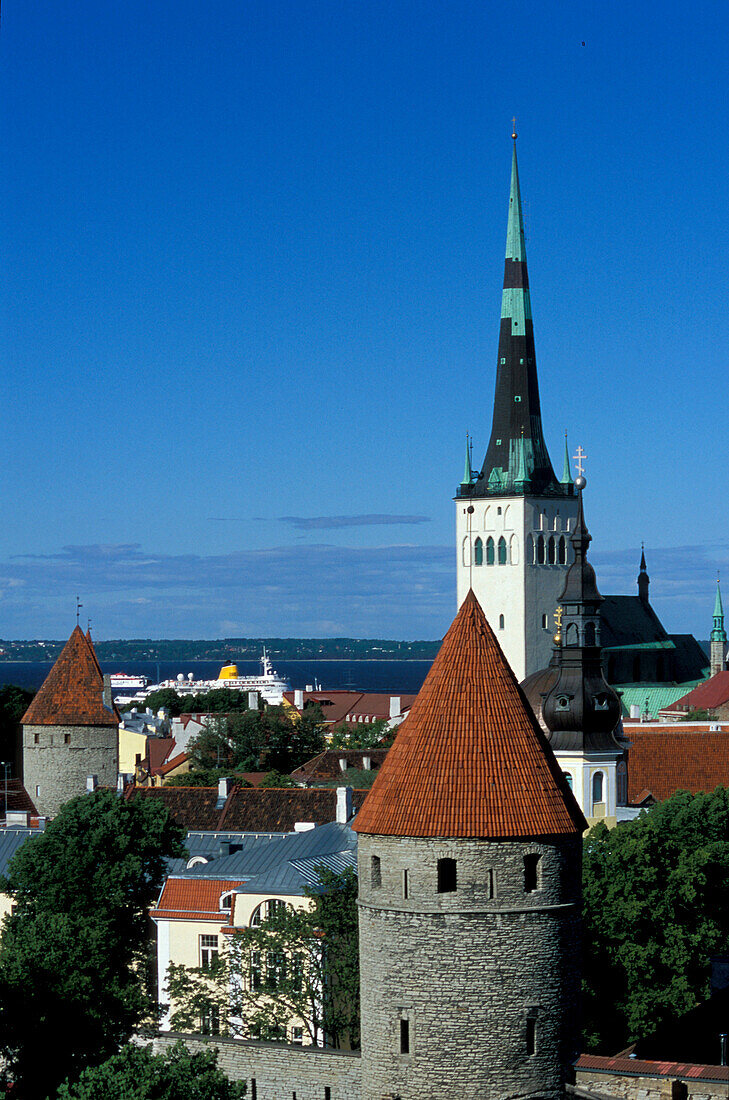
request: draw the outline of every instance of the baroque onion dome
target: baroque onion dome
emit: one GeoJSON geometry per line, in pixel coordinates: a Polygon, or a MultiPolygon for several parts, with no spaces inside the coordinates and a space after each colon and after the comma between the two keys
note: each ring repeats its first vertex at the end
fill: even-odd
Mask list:
{"type": "Polygon", "coordinates": [[[604,600],[597,587],[594,569],[586,559],[591,538],[584,519],[582,492],[586,481],[581,477],[575,482],[579,496],[578,520],[572,537],[574,560],[568,571],[560,602],[562,609],[561,644],[556,645],[558,660],[558,673],[556,682],[544,699],[542,710],[543,719],[551,734],[550,743],[553,750],[594,751],[622,749],[618,731],[621,713],[619,697],[607,683],[602,672],[600,637],[600,605],[604,600]]]}

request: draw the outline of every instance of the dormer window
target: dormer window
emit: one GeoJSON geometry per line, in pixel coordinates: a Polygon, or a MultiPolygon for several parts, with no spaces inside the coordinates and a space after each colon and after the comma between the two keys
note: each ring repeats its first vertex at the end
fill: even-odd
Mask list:
{"type": "Polygon", "coordinates": [[[226,911],[230,911],[233,906],[233,893],[229,891],[229,893],[222,895],[219,902],[219,906],[220,910],[226,911]]]}

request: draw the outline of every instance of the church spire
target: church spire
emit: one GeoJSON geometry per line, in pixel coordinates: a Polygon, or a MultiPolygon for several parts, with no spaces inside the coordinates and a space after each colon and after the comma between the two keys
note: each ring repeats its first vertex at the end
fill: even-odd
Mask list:
{"type": "Polygon", "coordinates": [[[639,598],[644,604],[648,604],[649,600],[649,577],[647,571],[644,549],[644,545],[642,542],[641,547],[641,556],[639,573],[637,581],[639,598]]]}
{"type": "Polygon", "coordinates": [[[605,680],[601,666],[600,607],[604,599],[597,588],[595,572],[587,557],[591,536],[585,523],[582,496],[586,481],[581,475],[575,482],[579,499],[578,519],[571,539],[574,559],[568,571],[560,602],[562,610],[562,636],[558,654],[559,673],[556,683],[546,697],[543,706],[543,718],[551,734],[551,745],[554,750],[590,752],[597,751],[614,751],[620,748],[615,733],[619,723],[621,710],[618,697],[605,680]]]}
{"type": "Polygon", "coordinates": [[[462,487],[470,488],[473,478],[472,467],[471,463],[470,440],[467,432],[466,439],[466,451],[465,460],[464,475],[462,483],[462,487]]]}
{"type": "Polygon", "coordinates": [[[547,451],[542,428],[522,210],[515,139],[514,133],[505,263],[494,410],[491,437],[482,471],[483,477],[475,495],[545,494],[557,496],[572,495],[572,486],[557,481],[547,451]]]}
{"type": "Polygon", "coordinates": [[[565,486],[573,486],[573,479],[571,474],[570,459],[568,446],[567,431],[565,431],[565,440],[564,457],[563,472],[561,480],[561,484],[565,486]]]}
{"type": "Polygon", "coordinates": [[[727,634],[725,629],[723,608],[720,587],[718,576],[713,617],[713,627],[710,640],[710,675],[715,675],[719,672],[725,671],[726,661],[727,634]]]}

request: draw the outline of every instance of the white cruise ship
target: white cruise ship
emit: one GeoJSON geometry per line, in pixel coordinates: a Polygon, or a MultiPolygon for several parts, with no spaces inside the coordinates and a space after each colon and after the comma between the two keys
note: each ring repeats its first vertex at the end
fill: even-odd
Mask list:
{"type": "Polygon", "coordinates": [[[283,699],[283,692],[291,690],[291,684],[273,669],[269,657],[264,648],[261,660],[262,671],[260,675],[239,676],[237,666],[232,663],[221,668],[218,678],[214,680],[198,680],[191,672],[186,676],[181,673],[175,678],[162,681],[156,684],[148,684],[131,698],[115,700],[122,702],[140,702],[153,692],[164,689],[172,689],[179,695],[196,694],[222,688],[227,689],[258,692],[264,701],[274,704],[280,704],[283,699]]]}

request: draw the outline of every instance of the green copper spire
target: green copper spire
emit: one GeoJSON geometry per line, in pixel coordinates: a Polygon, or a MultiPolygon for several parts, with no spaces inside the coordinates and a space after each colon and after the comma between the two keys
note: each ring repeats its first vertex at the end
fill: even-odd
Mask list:
{"type": "Polygon", "coordinates": [[[573,485],[573,479],[571,473],[569,452],[568,447],[567,433],[565,430],[565,447],[563,473],[561,479],[561,484],[567,486],[573,485]]]}
{"type": "Polygon", "coordinates": [[[512,157],[508,220],[505,258],[507,259],[526,262],[526,255],[522,208],[518,172],[516,148],[516,139],[514,139],[512,157]]]}
{"type": "Polygon", "coordinates": [[[724,615],[719,582],[717,578],[717,586],[713,616],[713,628],[711,634],[711,641],[718,641],[726,643],[727,637],[724,625],[724,615]]]}
{"type": "Polygon", "coordinates": [[[464,475],[462,483],[462,486],[470,486],[473,480],[470,449],[469,436],[467,432],[466,439],[466,449],[464,475]]]}
{"type": "Polygon", "coordinates": [[[573,495],[572,482],[564,485],[558,481],[552,468],[543,434],[538,387],[533,327],[516,147],[513,141],[504,275],[493,418],[490,439],[478,484],[473,489],[474,496],[507,495],[514,492],[560,497],[573,495]]]}

